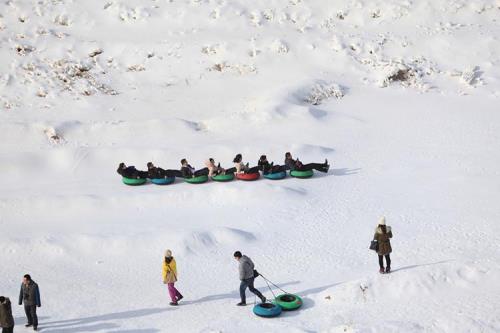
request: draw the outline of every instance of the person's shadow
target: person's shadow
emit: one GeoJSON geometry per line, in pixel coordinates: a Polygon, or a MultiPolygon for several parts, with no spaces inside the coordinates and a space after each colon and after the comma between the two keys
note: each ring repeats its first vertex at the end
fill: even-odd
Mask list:
{"type": "Polygon", "coordinates": [[[349,175],[356,174],[362,169],[360,168],[353,168],[355,169],[347,168],[341,168],[337,169],[332,169],[331,172],[334,176],[345,176],[349,175]]]}
{"type": "Polygon", "coordinates": [[[391,274],[402,271],[415,268],[426,266],[437,265],[454,261],[452,260],[442,260],[442,261],[430,263],[420,264],[411,265],[405,266],[392,270],[391,269],[391,274]]]}
{"type": "MultiPolygon", "coordinates": [[[[239,299],[239,290],[236,290],[229,293],[213,295],[210,295],[202,297],[196,300],[182,302],[185,304],[192,304],[201,303],[219,300],[226,299],[239,299]]],[[[280,283],[280,287],[283,287],[300,283],[300,281],[293,281],[281,284],[280,283]]],[[[273,291],[278,289],[278,288],[274,286],[270,286],[270,287],[273,291]]],[[[258,289],[262,292],[266,287],[259,287],[258,289]]],[[[248,288],[247,290],[247,296],[248,294],[248,288]]]]}
{"type": "MultiPolygon", "coordinates": [[[[149,308],[145,309],[133,310],[88,317],[48,322],[41,322],[40,327],[43,331],[55,333],[56,332],[92,332],[102,330],[116,329],[120,327],[118,324],[111,322],[115,320],[128,319],[152,315],[168,311],[173,309],[159,308],[149,308]]],[[[120,332],[153,333],[160,332],[160,330],[155,329],[148,329],[113,331],[114,332],[120,332]]]]}

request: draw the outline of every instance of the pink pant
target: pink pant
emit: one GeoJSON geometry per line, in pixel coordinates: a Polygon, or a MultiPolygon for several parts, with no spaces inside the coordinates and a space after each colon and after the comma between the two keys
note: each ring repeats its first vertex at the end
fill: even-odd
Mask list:
{"type": "Polygon", "coordinates": [[[178,298],[182,297],[182,296],[178,290],[174,287],[174,283],[168,283],[168,289],[170,297],[172,301],[173,302],[177,302],[178,298]]]}

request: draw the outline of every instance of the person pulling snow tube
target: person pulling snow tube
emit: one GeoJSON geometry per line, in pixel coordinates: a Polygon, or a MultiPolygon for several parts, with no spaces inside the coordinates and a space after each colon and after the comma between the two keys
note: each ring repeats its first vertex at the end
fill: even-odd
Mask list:
{"type": "Polygon", "coordinates": [[[212,176],[212,179],[213,181],[224,182],[232,181],[234,178],[234,174],[232,173],[228,173],[230,174],[221,174],[214,176],[212,176]]]}
{"type": "Polygon", "coordinates": [[[286,178],[286,171],[282,171],[280,172],[270,173],[264,174],[264,178],[273,180],[277,180],[286,178]]]}
{"type": "Polygon", "coordinates": [[[298,170],[293,170],[289,172],[292,177],[304,179],[304,178],[308,178],[312,177],[314,173],[313,170],[306,170],[302,171],[298,170]]]}
{"type": "Polygon", "coordinates": [[[301,307],[303,303],[301,298],[299,296],[291,294],[281,294],[276,297],[274,303],[280,306],[283,310],[288,311],[296,310],[297,309],[301,307]]]}
{"type": "Polygon", "coordinates": [[[188,178],[184,178],[185,182],[191,183],[192,184],[199,184],[204,183],[208,181],[208,176],[206,175],[202,175],[200,176],[188,178]]]}
{"type": "Polygon", "coordinates": [[[135,179],[137,178],[132,178],[122,177],[122,180],[124,184],[132,186],[142,185],[142,184],[146,183],[147,179],[145,178],[141,178],[135,179]]]}
{"type": "Polygon", "coordinates": [[[150,179],[152,183],[156,184],[157,185],[166,185],[171,184],[175,182],[175,177],[168,177],[164,178],[156,178],[150,179]]]}
{"type": "Polygon", "coordinates": [[[236,178],[240,180],[251,181],[257,180],[260,176],[260,173],[258,172],[254,172],[256,173],[240,173],[236,174],[236,178]]]}
{"type": "Polygon", "coordinates": [[[270,318],[279,316],[282,312],[282,307],[278,305],[271,303],[262,303],[254,306],[253,310],[254,314],[261,317],[270,318]]]}

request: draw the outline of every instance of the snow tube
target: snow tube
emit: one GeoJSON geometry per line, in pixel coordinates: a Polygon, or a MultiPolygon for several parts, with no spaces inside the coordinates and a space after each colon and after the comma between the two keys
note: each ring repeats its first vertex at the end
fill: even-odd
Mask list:
{"type": "Polygon", "coordinates": [[[282,310],[281,306],[271,303],[262,303],[254,306],[253,311],[257,316],[269,318],[278,316],[281,314],[282,310]]]}
{"type": "Polygon", "coordinates": [[[232,173],[228,173],[230,174],[220,174],[212,177],[212,180],[221,182],[225,182],[230,181],[234,179],[234,174],[232,173]]]}
{"type": "Polygon", "coordinates": [[[175,177],[167,177],[165,178],[158,178],[150,179],[152,183],[159,185],[166,185],[171,184],[175,182],[175,177]]]}
{"type": "Polygon", "coordinates": [[[284,294],[277,296],[274,303],[280,306],[283,310],[288,311],[295,310],[302,306],[303,303],[301,298],[299,296],[291,294],[284,294]]]}
{"type": "Polygon", "coordinates": [[[291,176],[297,178],[309,178],[313,176],[313,170],[302,171],[296,170],[294,170],[290,172],[290,174],[291,176]]]}
{"type": "Polygon", "coordinates": [[[193,184],[197,184],[204,183],[208,181],[208,176],[206,175],[201,175],[203,176],[199,176],[190,178],[185,178],[184,180],[189,183],[193,184]]]}
{"type": "Polygon", "coordinates": [[[282,179],[286,177],[286,171],[282,171],[280,172],[264,174],[264,177],[268,179],[277,180],[282,179]]]}
{"type": "Polygon", "coordinates": [[[240,180],[251,181],[256,180],[260,177],[260,173],[258,172],[256,173],[247,173],[249,174],[244,173],[236,174],[236,178],[240,180]]]}
{"type": "Polygon", "coordinates": [[[147,179],[143,178],[136,179],[134,178],[130,178],[122,177],[122,180],[124,184],[134,186],[138,185],[142,185],[142,184],[146,183],[147,179]]]}

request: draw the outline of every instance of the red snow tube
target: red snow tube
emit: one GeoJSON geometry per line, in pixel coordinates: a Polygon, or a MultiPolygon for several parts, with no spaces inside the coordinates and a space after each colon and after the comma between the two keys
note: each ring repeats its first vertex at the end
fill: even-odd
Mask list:
{"type": "Polygon", "coordinates": [[[236,178],[241,180],[250,181],[256,180],[260,177],[260,173],[258,172],[256,173],[251,173],[245,174],[247,173],[242,173],[236,174],[236,178]]]}

